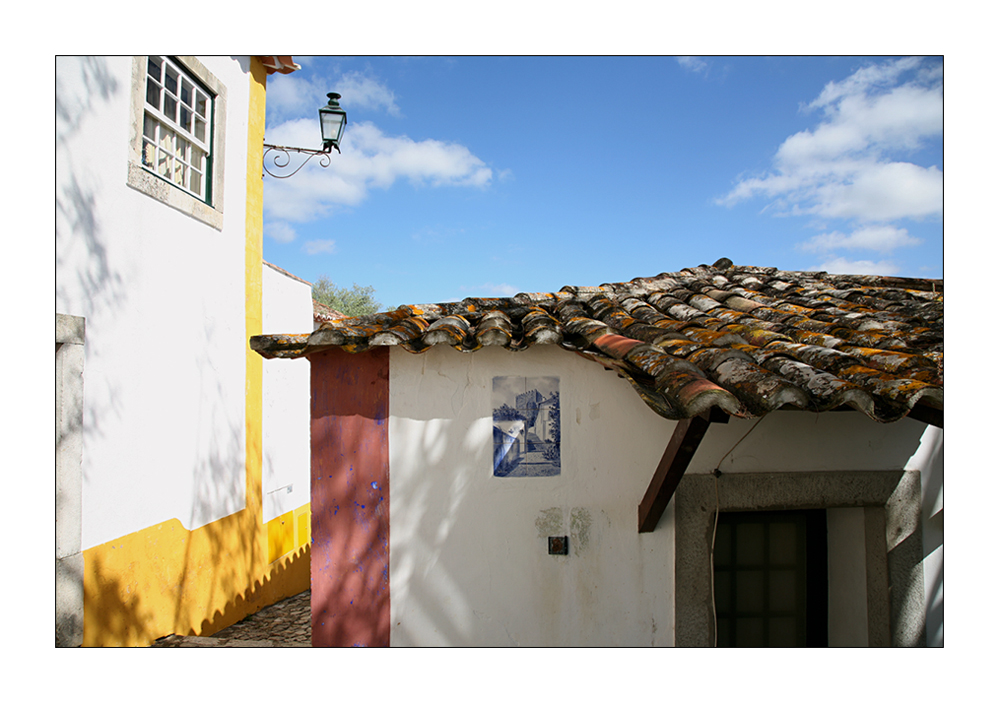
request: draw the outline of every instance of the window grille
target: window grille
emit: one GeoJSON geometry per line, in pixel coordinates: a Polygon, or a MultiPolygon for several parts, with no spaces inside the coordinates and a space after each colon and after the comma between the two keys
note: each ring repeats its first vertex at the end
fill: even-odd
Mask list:
{"type": "Polygon", "coordinates": [[[766,647],[827,646],[827,582],[826,519],[825,510],[797,511],[749,512],[723,512],[719,516],[714,553],[714,582],[718,646],[766,647]]]}
{"type": "Polygon", "coordinates": [[[163,56],[149,56],[147,60],[143,129],[142,162],[143,167],[208,203],[211,201],[211,189],[213,96],[207,91],[177,62],[163,56]]]}

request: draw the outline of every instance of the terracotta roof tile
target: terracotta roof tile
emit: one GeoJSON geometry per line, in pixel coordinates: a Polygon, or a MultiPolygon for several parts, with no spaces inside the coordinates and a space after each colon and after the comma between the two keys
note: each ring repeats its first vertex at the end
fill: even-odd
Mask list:
{"type": "Polygon", "coordinates": [[[816,412],[850,406],[881,422],[897,420],[919,405],[943,411],[943,281],[872,276],[855,276],[733,265],[725,259],[716,264],[599,286],[568,286],[555,293],[522,293],[509,298],[470,298],[460,302],[401,306],[395,310],[357,318],[315,317],[323,322],[313,334],[256,336],[250,345],[264,357],[302,357],[334,346],[356,353],[374,346],[399,346],[415,354],[441,343],[469,353],[490,345],[518,351],[536,344],[553,344],[597,362],[627,379],[647,405],[671,420],[692,417],[714,406],[736,416],[755,417],[787,405],[816,412]]]}
{"type": "Polygon", "coordinates": [[[268,56],[261,56],[257,57],[262,61],[268,75],[276,73],[288,74],[301,69],[301,66],[294,62],[293,57],[287,55],[283,56],[270,55],[268,56]]]}
{"type": "Polygon", "coordinates": [[[349,316],[313,299],[313,316],[314,322],[329,322],[346,319],[349,316]]]}

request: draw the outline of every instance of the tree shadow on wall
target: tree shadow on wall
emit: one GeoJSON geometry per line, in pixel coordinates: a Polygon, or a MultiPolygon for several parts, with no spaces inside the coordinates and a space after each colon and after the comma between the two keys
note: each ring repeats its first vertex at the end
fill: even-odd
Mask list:
{"type": "Polygon", "coordinates": [[[56,86],[56,97],[57,141],[64,142],[75,133],[86,114],[91,111],[96,100],[108,101],[118,90],[118,83],[107,67],[106,58],[98,56],[85,56],[78,59],[79,74],[78,78],[82,84],[83,90],[80,94],[71,90],[62,78],[62,72],[69,70],[70,62],[76,58],[61,57],[57,59],[56,86]]]}
{"type": "MultiPolygon", "coordinates": [[[[393,628],[396,644],[403,646],[468,646],[473,640],[476,624],[505,625],[505,619],[495,609],[487,615],[477,612],[467,590],[481,585],[483,579],[492,577],[494,559],[483,553],[462,555],[460,564],[456,554],[446,551],[457,540],[492,533],[484,527],[482,517],[466,500],[468,488],[476,478],[490,474],[492,442],[489,437],[477,437],[470,428],[455,421],[441,420],[436,426],[425,426],[420,438],[405,441],[408,447],[394,452],[394,459],[431,459],[441,449],[457,449],[456,458],[466,461],[456,469],[431,471],[396,483],[398,497],[418,502],[407,505],[405,527],[414,529],[413,535],[398,541],[394,548],[393,568],[411,568],[415,570],[406,583],[398,614],[405,619],[393,628]],[[421,626],[413,626],[416,618],[421,626]]],[[[504,627],[501,632],[515,646],[518,642],[504,627]]],[[[481,428],[489,435],[489,425],[481,428]]]]}
{"type": "Polygon", "coordinates": [[[123,582],[120,570],[108,568],[99,560],[90,560],[85,572],[93,577],[91,583],[85,585],[85,605],[84,626],[85,638],[92,627],[99,627],[103,646],[129,646],[144,643],[143,629],[153,622],[153,612],[145,606],[142,596],[142,589],[135,583],[123,582]],[[87,597],[91,588],[95,589],[99,597],[87,597]]]}
{"type": "MultiPolygon", "coordinates": [[[[90,580],[85,586],[85,643],[89,646],[143,646],[169,634],[209,636],[272,604],[309,589],[310,546],[306,543],[269,564],[267,554],[267,530],[262,520],[258,491],[252,491],[245,508],[189,530],[176,518],[111,542],[111,547],[92,557],[86,570],[90,580]]],[[[213,471],[218,472],[222,491],[228,490],[226,453],[245,440],[235,425],[231,428],[228,443],[219,443],[198,463],[204,474],[199,489],[201,510],[192,513],[209,514],[212,500],[219,496],[206,491],[212,485],[213,471]]]]}
{"type": "Polygon", "coordinates": [[[388,375],[387,351],[352,354],[333,350],[312,360],[312,409],[311,420],[312,454],[311,509],[313,528],[311,602],[314,646],[389,646],[389,494],[387,465],[383,467],[388,400],[367,398],[367,391],[382,391],[376,379],[388,375]],[[371,363],[374,358],[376,371],[356,364],[371,363]],[[384,355],[384,371],[377,366],[384,355]],[[330,366],[334,361],[348,366],[330,366]]]}
{"type": "Polygon", "coordinates": [[[264,579],[254,581],[253,586],[229,600],[222,610],[215,611],[211,618],[203,621],[197,634],[201,636],[210,636],[232,625],[261,610],[305,590],[290,592],[284,590],[289,587],[302,587],[304,578],[305,589],[309,588],[310,546],[305,545],[273,562],[271,571],[264,579]]]}
{"type": "Polygon", "coordinates": [[[226,404],[233,391],[226,388],[208,354],[220,349],[219,338],[229,336],[207,319],[203,326],[204,344],[195,348],[195,358],[199,379],[197,426],[200,450],[192,475],[194,488],[189,537],[180,574],[173,621],[176,633],[210,635],[243,619],[250,614],[309,588],[310,546],[301,546],[272,563],[268,563],[267,528],[263,521],[263,492],[258,478],[248,483],[247,456],[260,462],[263,456],[260,447],[248,451],[244,420],[233,420],[226,404]],[[199,593],[197,604],[189,597],[189,592],[199,593]],[[225,436],[209,431],[227,430],[225,436]]]}
{"type": "MultiPolygon", "coordinates": [[[[86,355],[89,360],[102,356],[102,327],[105,322],[113,322],[129,304],[127,276],[113,265],[97,197],[99,181],[89,165],[77,165],[67,144],[89,115],[114,98],[121,88],[108,69],[105,57],[69,58],[57,59],[56,114],[57,118],[56,263],[56,293],[57,311],[63,314],[86,317],[86,355]],[[64,77],[77,71],[68,84],[64,77]]],[[[107,417],[123,417],[120,387],[107,378],[88,378],[85,369],[84,409],[82,437],[85,454],[89,446],[106,435],[101,426],[107,417]],[[99,379],[104,386],[96,387],[99,379]]],[[[85,465],[82,471],[83,481],[88,482],[85,465]]]]}

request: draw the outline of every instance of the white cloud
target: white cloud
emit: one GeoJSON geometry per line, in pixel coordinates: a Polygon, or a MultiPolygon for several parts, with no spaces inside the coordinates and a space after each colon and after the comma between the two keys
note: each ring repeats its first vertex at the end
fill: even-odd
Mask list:
{"type": "Polygon", "coordinates": [[[298,72],[268,81],[266,107],[268,124],[284,121],[309,115],[318,134],[318,108],[327,103],[326,94],[334,90],[332,86],[327,85],[312,72],[298,72]]]}
{"type": "Polygon", "coordinates": [[[815,193],[817,207],[809,212],[829,217],[881,222],[908,218],[917,219],[941,214],[943,207],[943,173],[935,166],[925,168],[909,163],[894,162],[876,165],[859,171],[850,182],[832,182],[817,187],[815,193]]]}
{"type": "Polygon", "coordinates": [[[834,231],[816,236],[799,246],[800,250],[815,252],[829,252],[840,249],[864,249],[885,252],[890,252],[900,247],[915,246],[921,242],[917,239],[910,235],[906,229],[885,225],[863,227],[855,230],[849,235],[834,231]]]}
{"type": "Polygon", "coordinates": [[[397,118],[401,113],[393,92],[376,77],[357,71],[342,74],[332,85],[313,72],[294,73],[269,82],[267,90],[267,123],[283,122],[308,116],[318,133],[318,109],[328,102],[327,94],[332,92],[341,93],[340,105],[348,111],[349,125],[352,121],[350,109],[365,109],[385,112],[397,118]]]}
{"type": "Polygon", "coordinates": [[[708,63],[698,57],[690,56],[677,56],[677,62],[685,69],[695,73],[705,73],[708,69],[708,63]]]}
{"type": "Polygon", "coordinates": [[[823,217],[851,219],[860,223],[922,218],[941,214],[943,207],[943,174],[937,165],[921,166],[900,159],[943,133],[943,92],[940,72],[931,67],[920,70],[922,59],[908,58],[862,68],[843,81],[828,83],[806,110],[822,110],[820,125],[788,137],[775,154],[770,172],[744,179],[716,203],[728,206],[756,197],[768,197],[779,214],[809,214],[823,217]],[[898,83],[904,76],[911,76],[906,83],[898,83]]]}
{"type": "MultiPolygon", "coordinates": [[[[290,180],[267,180],[265,206],[269,218],[300,222],[312,220],[328,213],[339,206],[353,206],[361,203],[372,189],[388,189],[398,180],[405,180],[416,186],[432,186],[487,187],[494,178],[493,171],[465,146],[431,139],[416,141],[406,136],[388,136],[370,122],[349,125],[341,144],[342,154],[333,153],[328,168],[320,168],[318,156],[290,180]]],[[[320,141],[317,122],[310,119],[299,119],[284,122],[268,130],[267,143],[317,148],[320,141]]],[[[296,167],[304,157],[292,154],[290,168],[296,167]]]]}
{"type": "Polygon", "coordinates": [[[805,270],[814,271],[825,271],[831,273],[857,275],[893,275],[899,272],[898,266],[893,262],[885,260],[880,261],[862,260],[852,261],[838,256],[819,265],[810,267],[805,270]]]}
{"type": "Polygon", "coordinates": [[[335,240],[312,240],[304,243],[302,250],[310,255],[323,254],[334,254],[336,251],[336,244],[335,240]]]}
{"type": "Polygon", "coordinates": [[[902,247],[915,246],[921,242],[893,222],[942,216],[944,174],[938,165],[921,165],[911,161],[913,153],[933,141],[939,141],[943,133],[943,73],[941,64],[911,57],[864,67],[842,80],[828,83],[814,100],[803,107],[803,112],[819,114],[816,126],[789,136],[776,151],[769,171],[740,179],[730,192],[715,202],[728,207],[757,197],[770,200],[764,210],[780,216],[806,216],[843,220],[853,227],[849,234],[834,229],[797,245],[799,250],[824,254],[826,261],[813,269],[839,273],[891,274],[899,271],[892,261],[849,260],[834,253],[843,250],[871,250],[887,255],[902,247]]]}
{"type": "Polygon", "coordinates": [[[894,83],[902,73],[917,68],[921,62],[920,57],[909,57],[885,64],[868,66],[858,70],[845,80],[838,82],[829,82],[824,88],[819,97],[811,103],[810,107],[827,106],[846,96],[855,95],[864,95],[871,88],[894,83]]]}
{"type": "Polygon", "coordinates": [[[399,108],[395,101],[395,95],[390,89],[373,77],[356,71],[346,73],[337,81],[334,91],[341,94],[342,98],[339,102],[345,109],[356,108],[364,108],[382,110],[395,117],[399,117],[401,113],[399,108]]]}
{"type": "Polygon", "coordinates": [[[264,227],[264,235],[280,243],[288,243],[294,240],[297,234],[294,229],[287,224],[282,222],[267,222],[264,227]]]}

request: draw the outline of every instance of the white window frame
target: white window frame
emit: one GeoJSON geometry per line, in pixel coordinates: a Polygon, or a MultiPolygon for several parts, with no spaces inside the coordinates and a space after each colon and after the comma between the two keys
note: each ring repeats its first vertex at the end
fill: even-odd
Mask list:
{"type": "Polygon", "coordinates": [[[148,56],[145,86],[146,98],[143,132],[143,167],[211,204],[212,131],[214,97],[180,65],[166,56],[148,56]]]}
{"type": "Polygon", "coordinates": [[[224,183],[226,103],[226,87],[193,56],[157,57],[161,66],[160,82],[148,75],[149,57],[139,56],[133,59],[131,95],[131,124],[127,184],[132,187],[218,229],[222,229],[224,183]],[[179,122],[180,105],[175,106],[174,116],[163,110],[167,95],[180,101],[180,83],[175,94],[163,85],[163,78],[168,69],[206,97],[203,136],[197,133],[192,122],[190,131],[179,122]],[[155,106],[147,101],[147,91],[150,87],[159,94],[159,100],[155,106]],[[191,184],[191,174],[202,174],[201,184],[191,184]],[[205,152],[203,158],[191,160],[196,150],[205,152]]]}

